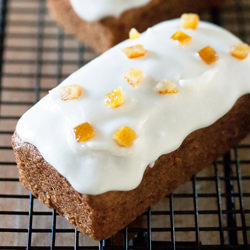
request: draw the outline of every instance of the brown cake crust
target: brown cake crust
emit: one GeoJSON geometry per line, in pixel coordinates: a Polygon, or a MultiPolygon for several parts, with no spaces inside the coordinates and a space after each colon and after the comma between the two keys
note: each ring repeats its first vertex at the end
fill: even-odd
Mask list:
{"type": "Polygon", "coordinates": [[[103,52],[112,47],[116,44],[128,38],[129,31],[133,26],[141,32],[155,24],[164,20],[178,17],[185,12],[200,12],[212,6],[220,5],[225,0],[191,0],[151,0],[151,2],[144,6],[126,11],[120,16],[118,18],[112,17],[105,18],[97,22],[89,22],[85,21],[76,14],[71,5],[69,0],[47,0],[48,8],[51,14],[58,23],[66,29],[66,31],[76,36],[83,42],[97,52],[103,52]]]}
{"type": "Polygon", "coordinates": [[[249,133],[250,125],[250,93],[240,98],[229,112],[213,124],[208,127],[195,131],[188,136],[177,150],[171,153],[159,157],[153,168],[147,168],[141,183],[136,189],[129,191],[114,191],[108,192],[98,195],[83,195],[74,190],[67,180],[62,176],[50,165],[46,162],[39,152],[36,147],[28,143],[24,143],[16,133],[13,135],[12,144],[14,149],[19,170],[19,178],[23,185],[36,197],[48,206],[56,209],[59,214],[63,216],[81,232],[97,240],[105,239],[109,238],[144,212],[152,205],[167,195],[174,191],[177,186],[189,180],[192,176],[205,167],[210,165],[216,158],[229,150],[232,146],[236,144],[249,133]]]}

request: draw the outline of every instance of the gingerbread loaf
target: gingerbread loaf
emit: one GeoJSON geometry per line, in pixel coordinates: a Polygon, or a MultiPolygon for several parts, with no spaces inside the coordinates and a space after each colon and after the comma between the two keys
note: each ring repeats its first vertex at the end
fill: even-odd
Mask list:
{"type": "Polygon", "coordinates": [[[128,40],[116,46],[71,75],[39,102],[22,116],[18,123],[12,142],[19,171],[20,180],[27,189],[42,202],[55,209],[81,232],[97,240],[109,238],[144,212],[150,206],[172,192],[179,185],[186,181],[236,144],[249,133],[250,123],[250,94],[249,69],[250,63],[249,46],[230,33],[214,25],[200,21],[196,14],[186,14],[180,19],[162,22],[143,34],[136,33],[136,39],[128,40]]]}
{"type": "Polygon", "coordinates": [[[145,30],[149,27],[159,22],[180,16],[184,12],[191,12],[189,11],[201,12],[209,8],[221,5],[225,1],[209,0],[191,0],[154,0],[126,1],[127,3],[124,8],[124,0],[108,0],[102,3],[91,0],[84,1],[80,0],[47,0],[48,9],[53,18],[68,32],[75,35],[77,37],[88,46],[98,52],[103,52],[112,47],[116,44],[126,39],[130,29],[134,27],[141,32],[145,30]],[[95,10],[92,10],[89,6],[90,5],[95,10]]]}

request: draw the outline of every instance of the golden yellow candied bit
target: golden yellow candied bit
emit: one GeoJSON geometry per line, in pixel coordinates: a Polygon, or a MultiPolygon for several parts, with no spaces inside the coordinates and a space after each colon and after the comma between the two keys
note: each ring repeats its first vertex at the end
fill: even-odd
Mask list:
{"type": "Polygon", "coordinates": [[[112,92],[108,93],[105,97],[105,104],[111,108],[116,108],[122,105],[123,103],[124,105],[124,96],[122,90],[122,88],[120,87],[115,89],[112,92]]]}
{"type": "Polygon", "coordinates": [[[83,91],[82,87],[76,84],[71,84],[73,85],[65,86],[61,87],[61,98],[63,101],[74,100],[72,99],[77,99],[82,95],[83,91]]]}
{"type": "Polygon", "coordinates": [[[140,58],[138,57],[143,57],[147,54],[147,50],[141,45],[140,44],[138,45],[131,46],[129,47],[123,48],[123,50],[122,50],[129,59],[140,58]]]}
{"type": "Polygon", "coordinates": [[[123,126],[125,127],[122,127],[114,133],[114,137],[113,138],[114,140],[119,146],[124,147],[130,147],[133,143],[137,137],[137,136],[133,129],[129,128],[131,127],[123,126]]]}
{"type": "Polygon", "coordinates": [[[240,43],[238,44],[233,46],[231,50],[231,55],[236,58],[242,60],[246,58],[249,54],[250,50],[250,46],[248,44],[244,43],[240,43]]]}
{"type": "Polygon", "coordinates": [[[144,74],[143,70],[135,68],[131,68],[125,73],[124,77],[131,86],[136,87],[139,85],[142,79],[144,74]]]}
{"type": "Polygon", "coordinates": [[[176,84],[174,82],[167,80],[163,80],[159,82],[156,86],[157,87],[155,87],[159,94],[165,95],[166,94],[174,94],[179,92],[179,91],[176,84]]]}
{"type": "Polygon", "coordinates": [[[87,141],[91,139],[95,136],[94,128],[87,122],[83,123],[74,128],[74,132],[76,141],[79,142],[83,142],[87,141]]]}
{"type": "Polygon", "coordinates": [[[134,28],[132,28],[129,33],[129,38],[132,40],[136,39],[140,37],[140,33],[134,28]]]}
{"type": "Polygon", "coordinates": [[[199,23],[200,19],[198,14],[188,13],[190,14],[183,14],[181,17],[181,27],[185,29],[196,29],[199,23]]]}
{"type": "Polygon", "coordinates": [[[174,40],[178,41],[180,44],[184,45],[190,43],[191,39],[191,37],[183,32],[182,31],[178,31],[174,34],[173,34],[171,38],[174,40]]]}
{"type": "Polygon", "coordinates": [[[204,62],[209,65],[215,63],[219,58],[215,50],[209,46],[205,47],[198,52],[199,55],[204,62]]]}

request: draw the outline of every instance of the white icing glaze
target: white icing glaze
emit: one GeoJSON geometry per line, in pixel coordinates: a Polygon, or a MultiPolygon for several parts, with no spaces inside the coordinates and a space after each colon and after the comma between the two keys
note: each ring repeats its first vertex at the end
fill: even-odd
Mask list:
{"type": "Polygon", "coordinates": [[[81,18],[90,22],[93,22],[109,16],[113,16],[117,17],[121,15],[124,11],[134,8],[140,7],[150,2],[152,0],[70,0],[72,6],[74,10],[81,18]]]}
{"type": "Polygon", "coordinates": [[[240,96],[250,92],[249,72],[250,68],[250,57],[240,61],[229,54],[230,47],[240,42],[238,38],[223,29],[211,24],[201,22],[197,30],[185,30],[192,38],[191,44],[182,46],[169,38],[179,29],[179,19],[161,23],[150,29],[135,40],[127,40],[111,49],[71,75],[45,97],[22,116],[17,125],[17,132],[23,140],[32,144],[38,148],[45,160],[57,169],[71,184],[77,191],[87,194],[98,194],[111,190],[130,190],[135,188],[139,185],[147,165],[154,162],[159,156],[176,150],[190,133],[196,130],[210,125],[229,111],[240,96]],[[139,137],[131,148],[123,148],[116,145],[112,138],[114,132],[122,126],[129,126],[134,129],[139,137]],[[93,139],[85,143],[76,143],[73,134],[73,128],[84,122],[88,122],[95,126],[96,135],[93,139]],[[122,86],[126,99],[126,104],[116,109],[109,109],[104,103],[104,96],[118,86],[122,86]],[[80,99],[69,101],[60,101],[60,86],[66,86],[71,84],[80,84],[84,89],[84,94],[80,99]],[[124,73],[131,67],[143,69],[145,73],[145,77],[138,88],[131,87],[123,78],[124,73]],[[163,79],[169,79],[176,82],[180,92],[172,95],[160,95],[154,90],[155,84],[163,79]],[[129,59],[122,53],[121,48],[135,44],[142,44],[149,51],[145,58],[129,59]],[[212,46],[217,52],[220,58],[215,64],[208,66],[197,56],[197,51],[208,45],[212,46]]]}

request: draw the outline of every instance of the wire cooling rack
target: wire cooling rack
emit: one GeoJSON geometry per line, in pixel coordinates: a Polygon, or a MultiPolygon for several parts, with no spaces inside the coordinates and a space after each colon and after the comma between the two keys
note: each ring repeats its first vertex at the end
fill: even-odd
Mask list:
{"type": "MultiPolygon", "coordinates": [[[[200,173],[189,182],[182,186],[173,194],[149,209],[146,213],[111,239],[99,242],[94,241],[81,234],[54,211],[47,208],[25,190],[18,181],[16,165],[10,143],[10,138],[18,118],[53,87],[69,74],[96,56],[93,52],[83,46],[72,37],[63,33],[49,17],[46,10],[46,4],[44,0],[0,0],[0,249],[98,249],[102,250],[137,249],[201,249],[248,249],[250,234],[250,139],[246,139],[239,145],[226,154],[209,168],[200,173]]],[[[213,9],[209,13],[203,14],[202,18],[216,23],[227,28],[246,41],[250,43],[250,0],[238,0],[232,1],[228,0],[223,9],[213,9]]]]}

